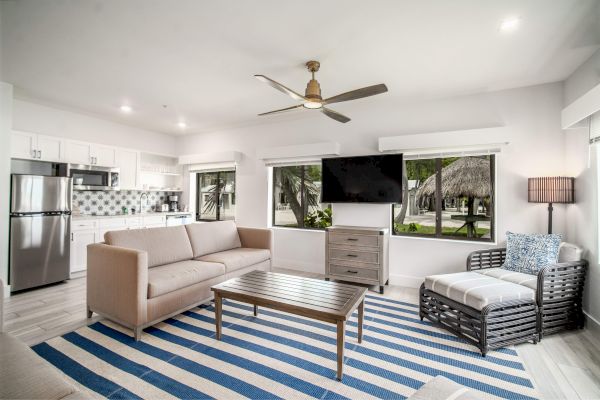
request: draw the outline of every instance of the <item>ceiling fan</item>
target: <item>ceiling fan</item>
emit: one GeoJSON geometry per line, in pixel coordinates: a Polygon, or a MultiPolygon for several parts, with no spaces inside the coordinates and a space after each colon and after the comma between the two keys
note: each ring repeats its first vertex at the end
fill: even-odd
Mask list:
{"type": "Polygon", "coordinates": [[[326,99],[322,98],[319,82],[315,78],[315,73],[320,69],[320,63],[317,61],[307,61],[306,66],[312,75],[312,79],[308,82],[304,96],[263,75],[253,75],[259,80],[301,102],[302,103],[294,106],[272,111],[258,114],[260,116],[268,115],[290,111],[303,108],[310,109],[315,109],[320,111],[327,116],[337,121],[345,123],[351,119],[324,106],[331,104],[363,98],[387,92],[387,88],[385,84],[381,84],[370,86],[340,94],[326,99]]]}

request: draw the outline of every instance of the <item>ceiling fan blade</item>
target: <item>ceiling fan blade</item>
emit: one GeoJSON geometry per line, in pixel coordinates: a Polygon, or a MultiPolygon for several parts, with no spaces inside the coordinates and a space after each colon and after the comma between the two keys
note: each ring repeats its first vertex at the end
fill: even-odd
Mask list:
{"type": "Polygon", "coordinates": [[[277,90],[288,95],[296,100],[301,101],[306,101],[305,97],[292,90],[281,84],[263,75],[254,75],[257,79],[261,81],[266,83],[277,90]]]}
{"type": "Polygon", "coordinates": [[[322,104],[329,104],[341,102],[358,99],[375,95],[387,92],[388,90],[385,84],[380,84],[366,87],[337,95],[324,100],[322,104]]]}
{"type": "Polygon", "coordinates": [[[272,114],[281,113],[289,111],[300,108],[303,108],[303,104],[299,104],[301,105],[298,105],[290,107],[272,111],[259,114],[257,115],[260,116],[268,115],[272,114]]]}
{"type": "Polygon", "coordinates": [[[350,121],[351,119],[337,112],[327,108],[323,107],[319,110],[327,116],[337,121],[342,123],[346,123],[350,121]]]}

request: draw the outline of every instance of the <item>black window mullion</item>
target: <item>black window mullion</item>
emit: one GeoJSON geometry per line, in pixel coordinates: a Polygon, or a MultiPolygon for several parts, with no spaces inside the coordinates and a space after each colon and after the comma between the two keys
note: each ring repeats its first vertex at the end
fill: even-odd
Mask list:
{"type": "Polygon", "coordinates": [[[302,165],[300,171],[301,176],[300,189],[300,197],[301,217],[301,221],[298,221],[299,226],[304,229],[305,211],[305,203],[306,199],[305,188],[305,167],[306,166],[302,165]]]}
{"type": "Polygon", "coordinates": [[[217,172],[216,175],[216,182],[215,191],[216,217],[216,221],[220,221],[220,201],[221,181],[221,172],[217,172]]]}
{"type": "Polygon", "coordinates": [[[442,237],[442,159],[438,157],[435,161],[436,173],[436,183],[435,198],[436,220],[436,232],[435,237],[442,237]]]}

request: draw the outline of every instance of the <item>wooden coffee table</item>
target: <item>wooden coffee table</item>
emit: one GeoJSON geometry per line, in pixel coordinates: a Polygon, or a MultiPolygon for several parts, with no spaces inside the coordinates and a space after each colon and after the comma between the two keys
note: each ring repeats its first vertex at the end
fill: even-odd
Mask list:
{"type": "Polygon", "coordinates": [[[222,300],[226,298],[252,304],[254,308],[254,315],[258,315],[258,306],[265,307],[335,324],[337,325],[337,379],[341,381],[343,374],[345,332],[346,322],[355,310],[358,309],[358,343],[362,343],[362,337],[364,310],[364,300],[367,288],[278,273],[259,271],[254,271],[227,281],[210,288],[214,292],[215,310],[216,338],[220,341],[222,333],[222,300]]]}

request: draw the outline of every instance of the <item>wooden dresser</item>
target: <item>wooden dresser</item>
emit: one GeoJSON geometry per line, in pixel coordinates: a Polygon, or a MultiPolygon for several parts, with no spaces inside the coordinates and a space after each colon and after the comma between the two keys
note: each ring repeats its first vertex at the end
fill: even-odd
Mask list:
{"type": "Polygon", "coordinates": [[[378,285],[382,295],[384,291],[384,285],[388,284],[389,278],[388,255],[388,228],[343,226],[333,226],[326,229],[326,280],[333,279],[374,285],[378,285]]]}

